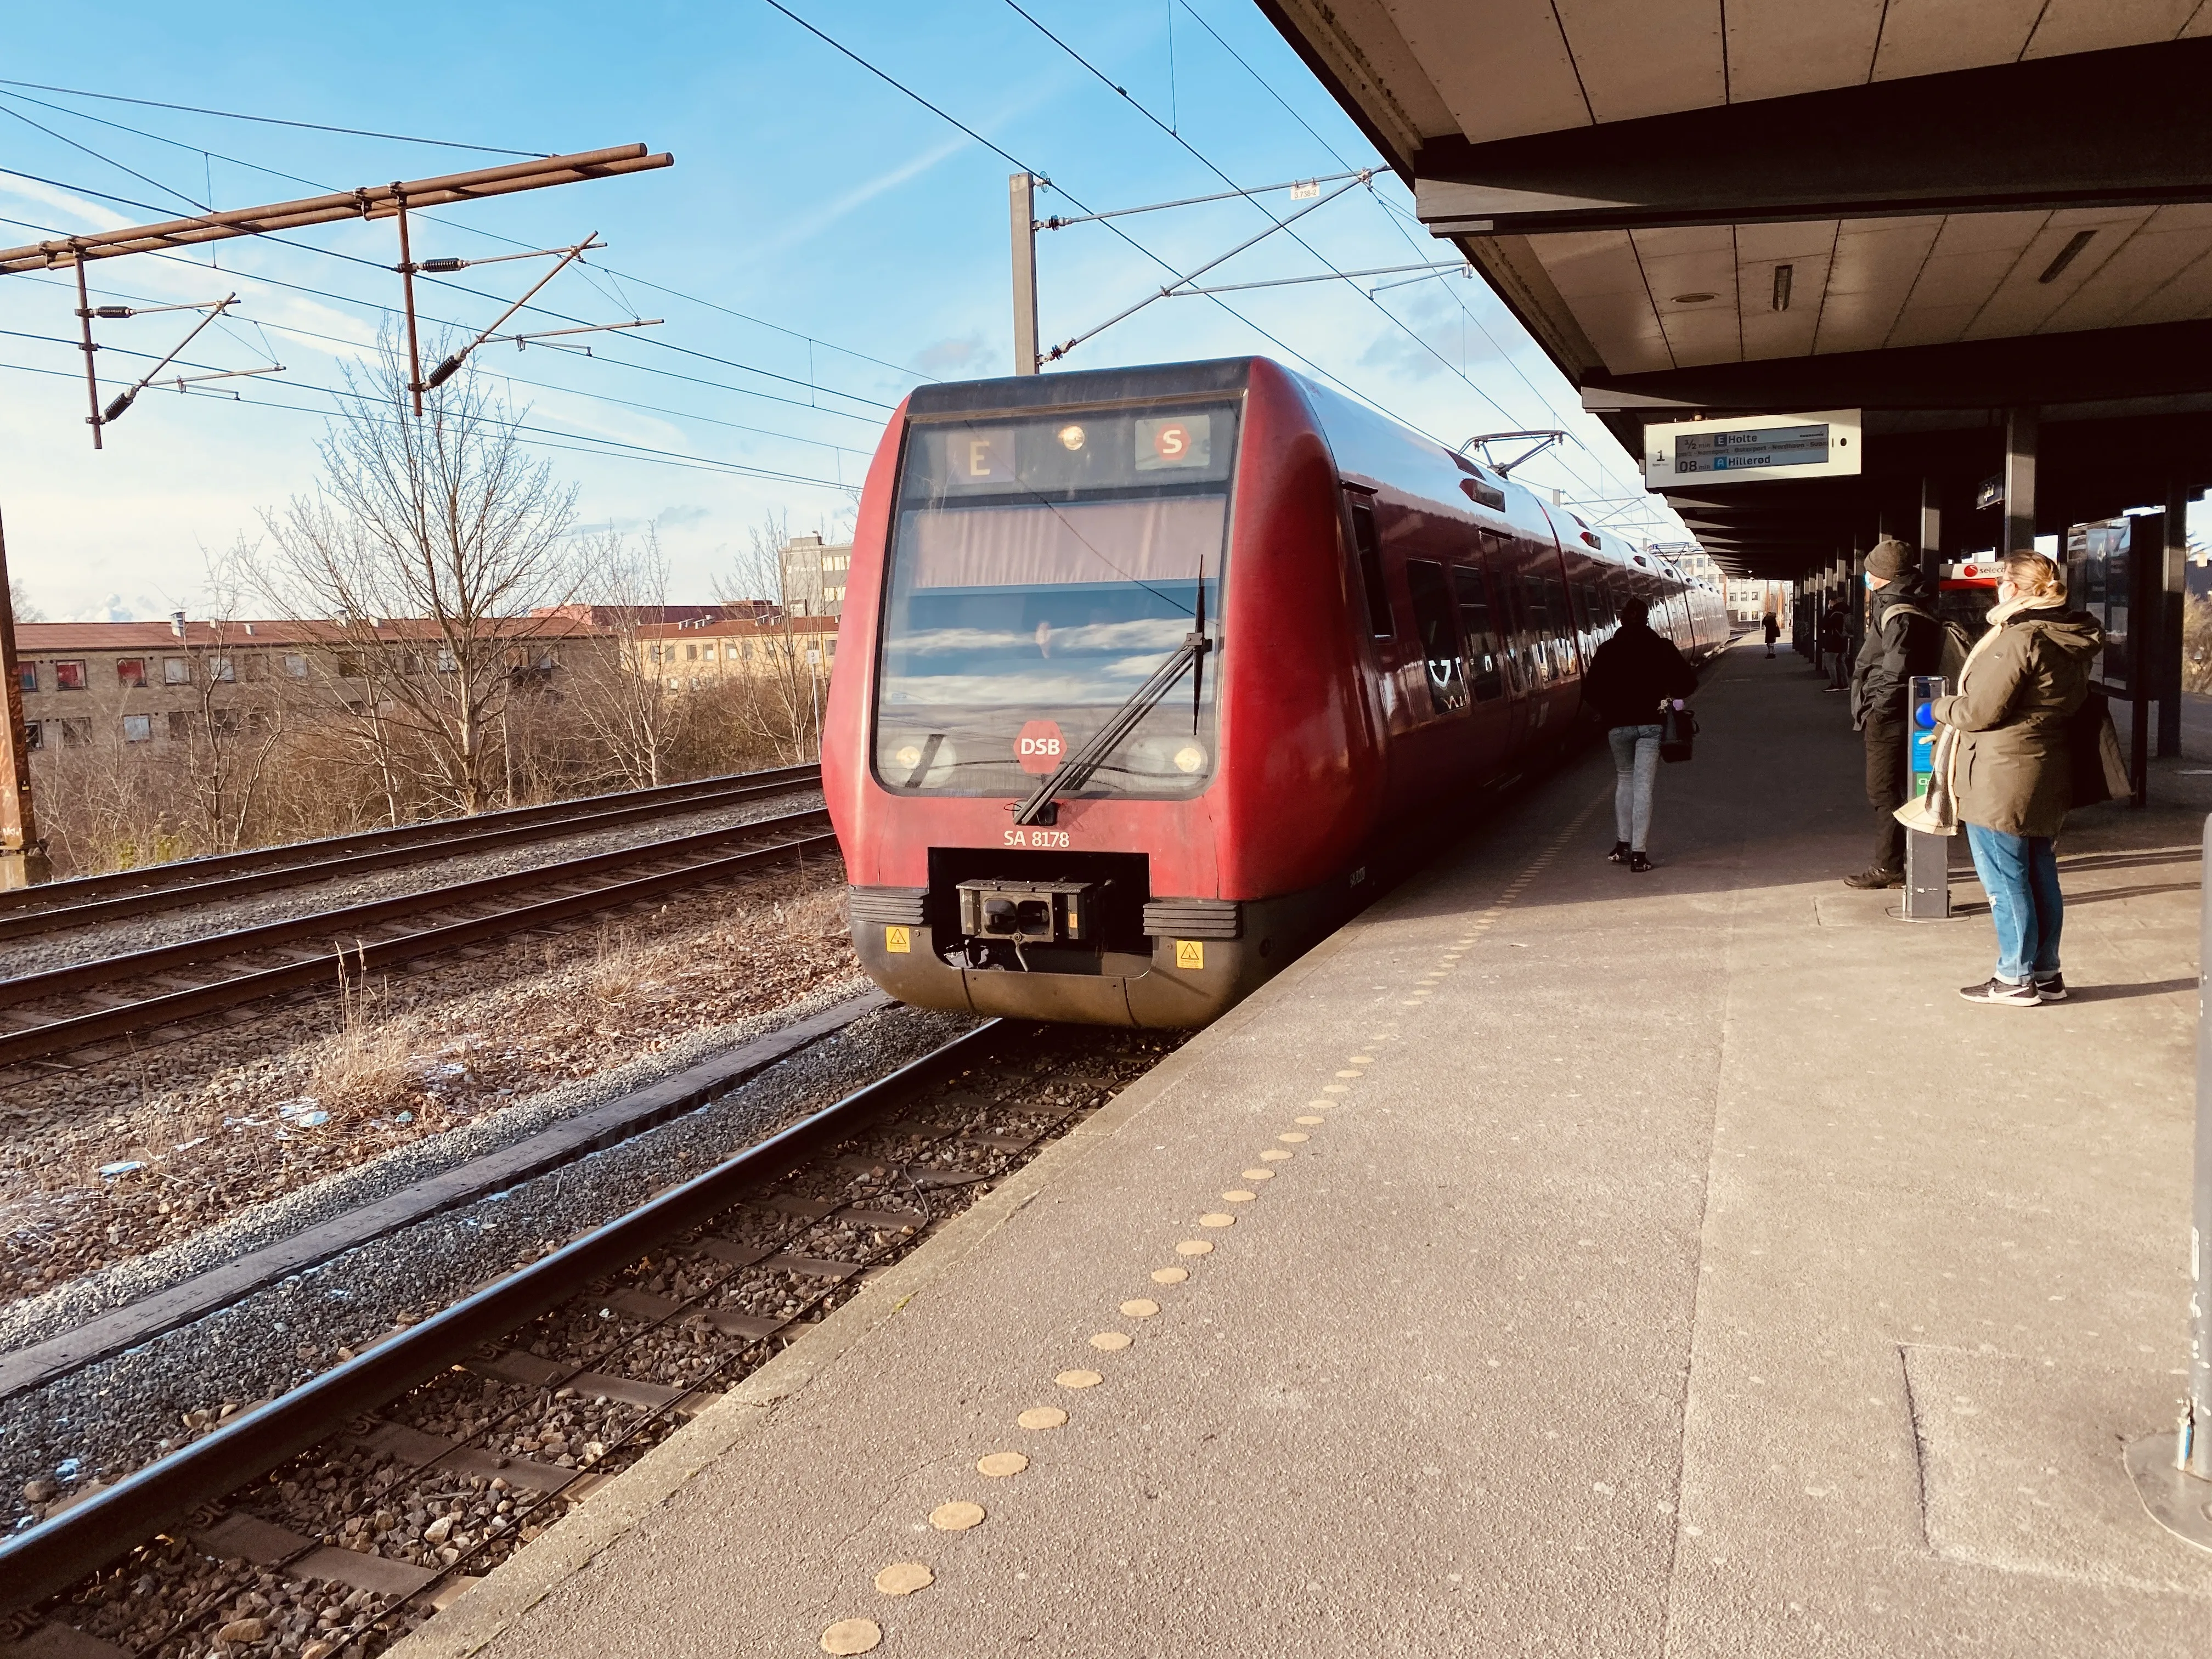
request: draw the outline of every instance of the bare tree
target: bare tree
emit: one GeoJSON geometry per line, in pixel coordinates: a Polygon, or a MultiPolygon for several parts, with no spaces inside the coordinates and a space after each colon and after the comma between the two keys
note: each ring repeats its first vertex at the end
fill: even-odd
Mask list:
{"type": "Polygon", "coordinates": [[[549,667],[552,633],[566,630],[566,619],[530,614],[563,606],[576,592],[578,563],[568,538],[576,493],[522,453],[513,415],[468,368],[440,387],[420,421],[411,416],[405,354],[388,331],[370,368],[345,370],[349,391],[319,448],[324,472],[316,492],[263,514],[271,551],[251,560],[261,592],[287,616],[325,623],[333,634],[333,670],[323,678],[334,711],[349,716],[372,756],[395,818],[405,796],[468,815],[485,807],[506,768],[498,733],[507,700],[520,678],[549,667]]]}
{"type": "Polygon", "coordinates": [[[233,562],[209,562],[210,640],[186,640],[182,647],[191,678],[192,705],[171,738],[183,737],[189,753],[188,787],[203,846],[210,852],[230,852],[245,845],[270,762],[284,731],[283,705],[266,676],[267,652],[252,643],[237,616],[243,591],[240,571],[233,562]]]}
{"type": "Polygon", "coordinates": [[[30,599],[20,579],[11,574],[9,582],[10,604],[13,618],[17,623],[39,622],[46,620],[43,611],[30,599]]]}
{"type": "Polygon", "coordinates": [[[582,539],[586,562],[592,573],[586,595],[594,607],[597,619],[611,629],[613,650],[601,650],[578,662],[573,678],[577,714],[611,762],[621,781],[633,787],[656,787],[665,781],[672,757],[687,733],[694,705],[680,687],[671,689],[661,661],[662,644],[647,635],[651,624],[658,623],[667,604],[669,565],[654,526],[649,526],[635,546],[611,530],[582,539]]]}
{"type": "Polygon", "coordinates": [[[818,752],[818,713],[823,691],[819,634],[796,630],[788,607],[782,605],[782,550],[789,543],[787,514],[773,511],[749,530],[747,546],[733,558],[730,570],[715,580],[716,598],[730,610],[754,598],[774,597],[779,607],[775,617],[762,620],[748,665],[748,696],[738,711],[738,725],[749,736],[771,743],[797,763],[818,752]]]}

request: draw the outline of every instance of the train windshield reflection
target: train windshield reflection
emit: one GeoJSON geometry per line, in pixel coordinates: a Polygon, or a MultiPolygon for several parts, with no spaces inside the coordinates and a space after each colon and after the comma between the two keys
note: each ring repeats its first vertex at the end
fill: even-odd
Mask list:
{"type": "MultiPolygon", "coordinates": [[[[877,776],[895,792],[1024,795],[1059,757],[1079,749],[1181,644],[1195,623],[1203,580],[1209,633],[1216,637],[1237,422],[1233,407],[917,425],[908,438],[882,629],[875,746],[877,776]]],[[[1147,714],[1082,793],[1178,799],[1201,790],[1214,769],[1212,675],[1192,696],[1188,678],[1147,714]]]]}

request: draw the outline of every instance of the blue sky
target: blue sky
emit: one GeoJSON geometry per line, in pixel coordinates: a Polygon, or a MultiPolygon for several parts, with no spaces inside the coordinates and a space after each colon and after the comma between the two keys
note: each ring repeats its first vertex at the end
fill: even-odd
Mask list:
{"type": "MultiPolygon", "coordinates": [[[[47,86],[522,150],[566,152],[636,141],[676,154],[673,169],[444,210],[417,230],[418,258],[563,245],[596,229],[611,246],[548,289],[530,327],[662,316],[661,328],[592,337],[592,356],[501,345],[484,351],[593,526],[660,527],[679,599],[702,599],[750,527],[778,511],[798,530],[834,526],[891,406],[916,380],[1002,374],[1011,368],[1006,162],[763,3],[307,8],[244,4],[197,13],[125,0],[100,13],[96,55],[66,8],[15,13],[0,77],[47,86]]],[[[198,372],[284,364],[286,373],[147,395],[90,451],[68,275],[0,277],[0,498],[12,568],[49,617],[151,616],[204,604],[204,553],[258,533],[260,513],[311,487],[331,386],[371,347],[399,290],[390,222],[222,243],[193,258],[139,257],[92,264],[94,303],[204,301],[236,289],[245,304],[186,354],[198,372]]],[[[1040,196],[1040,214],[1133,206],[1227,189],[1207,163],[1245,187],[1376,165],[1374,152],[1258,13],[1235,0],[1166,0],[1111,9],[1045,1],[1030,10],[1127,93],[1121,96],[1000,0],[949,0],[927,7],[788,0],[797,11],[1066,190],[1040,196]]],[[[1260,351],[1316,368],[1449,442],[1502,427],[1570,425],[1583,443],[1522,476],[1587,499],[1632,489],[1632,466],[1480,281],[1380,277],[1225,295],[1250,325],[1202,298],[1161,300],[1076,350],[1074,368],[1260,351]]],[[[189,213],[185,198],[228,208],[499,162],[501,155],[231,120],[2,84],[0,244],[189,213]]],[[[1452,258],[1413,222],[1405,191],[1385,172],[1297,224],[1311,252],[1280,232],[1204,279],[1230,283],[1452,258]]],[[[1040,236],[1042,331],[1060,340],[1101,323],[1165,280],[1159,264],[1096,224],[1040,236]]],[[[1267,224],[1248,200],[1117,221],[1178,271],[1212,259],[1267,224]]],[[[480,329],[539,269],[517,261],[422,287],[425,313],[480,329]]],[[[179,313],[100,324],[103,377],[132,380],[191,325],[179,313]]]]}

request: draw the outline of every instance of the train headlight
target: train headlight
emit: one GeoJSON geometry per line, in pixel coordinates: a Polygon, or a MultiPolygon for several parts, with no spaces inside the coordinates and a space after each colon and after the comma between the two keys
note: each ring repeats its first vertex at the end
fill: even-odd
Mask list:
{"type": "Polygon", "coordinates": [[[893,757],[896,764],[910,770],[921,763],[921,750],[918,744],[908,744],[898,749],[893,757]]]}
{"type": "Polygon", "coordinates": [[[1071,452],[1079,452],[1084,447],[1086,438],[1085,429],[1080,425],[1071,423],[1060,428],[1057,435],[1064,448],[1071,452]]]}
{"type": "Polygon", "coordinates": [[[954,742],[939,733],[924,738],[885,738],[878,762],[884,782],[896,788],[934,787],[946,782],[958,758],[954,742]]]}
{"type": "Polygon", "coordinates": [[[1172,758],[1176,769],[1186,774],[1194,774],[1205,765],[1207,757],[1203,748],[1194,743],[1185,744],[1177,750],[1172,758]]]}

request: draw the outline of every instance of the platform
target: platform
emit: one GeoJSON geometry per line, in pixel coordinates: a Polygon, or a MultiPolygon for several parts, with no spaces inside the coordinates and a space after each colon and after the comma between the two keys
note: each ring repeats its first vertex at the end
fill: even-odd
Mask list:
{"type": "Polygon", "coordinates": [[[1707,677],[1698,758],[1663,770],[1649,877],[1609,866],[1611,765],[1597,750],[1547,779],[868,1287],[860,1297],[394,1651],[513,1659],[811,1655],[841,1620],[874,1620],[883,1655],[1928,1654],[2201,1656],[2212,1607],[2212,1560],[2149,1522],[2122,1467],[2123,1440],[2171,1428],[2185,1354],[2199,778],[2162,763],[2150,812],[2099,808],[2062,842],[2073,1002],[2026,1011],[1971,1006],[1954,994],[1991,966],[1987,917],[1911,926],[1836,879],[1865,861],[1856,739],[1804,662],[1738,646],[1707,677]],[[927,1565],[930,1587],[893,1597],[872,1581],[894,1563],[927,1565]],[[983,1506],[971,1530],[933,1528],[942,1504],[983,1506]],[[1008,1451],[1027,1468],[994,1479],[977,1460],[1008,1451]],[[1064,1409],[1064,1427],[1024,1429],[1021,1413],[1064,1409]]]}

